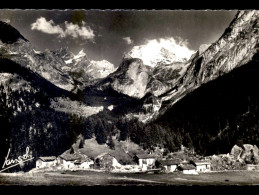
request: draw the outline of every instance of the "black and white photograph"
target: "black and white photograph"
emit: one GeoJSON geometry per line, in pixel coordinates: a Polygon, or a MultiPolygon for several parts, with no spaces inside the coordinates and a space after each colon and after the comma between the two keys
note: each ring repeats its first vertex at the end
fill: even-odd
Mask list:
{"type": "Polygon", "coordinates": [[[259,185],[259,10],[127,10],[77,9],[58,10],[42,9],[0,9],[0,186],[160,186],[195,185],[202,186],[259,185]]]}

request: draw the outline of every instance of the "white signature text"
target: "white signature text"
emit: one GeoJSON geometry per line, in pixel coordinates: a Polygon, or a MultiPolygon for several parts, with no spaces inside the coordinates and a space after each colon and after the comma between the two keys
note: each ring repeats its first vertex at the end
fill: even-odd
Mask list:
{"type": "Polygon", "coordinates": [[[24,153],[22,156],[18,156],[18,158],[14,159],[9,159],[10,151],[10,147],[9,149],[6,158],[5,156],[5,160],[1,170],[0,171],[1,172],[10,168],[18,165],[25,162],[33,159],[32,155],[28,154],[30,153],[30,151],[29,147],[26,147],[25,155],[24,153]]]}

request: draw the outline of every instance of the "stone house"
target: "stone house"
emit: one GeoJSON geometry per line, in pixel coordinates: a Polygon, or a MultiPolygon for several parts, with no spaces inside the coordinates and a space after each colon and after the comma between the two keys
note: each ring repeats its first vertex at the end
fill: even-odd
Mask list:
{"type": "Polygon", "coordinates": [[[58,165],[62,165],[63,168],[67,169],[71,169],[75,167],[74,161],[76,160],[74,159],[64,155],[60,155],[58,158],[58,165]]]}
{"type": "Polygon", "coordinates": [[[36,168],[41,168],[55,166],[57,163],[57,158],[54,156],[49,156],[45,157],[39,157],[37,161],[36,162],[36,168]]]}
{"type": "Polygon", "coordinates": [[[247,164],[246,166],[246,170],[251,171],[257,170],[258,172],[259,168],[259,165],[251,164],[247,164]]]}
{"type": "Polygon", "coordinates": [[[87,158],[85,159],[75,160],[74,163],[75,167],[81,169],[88,169],[92,168],[93,164],[94,166],[94,161],[89,158],[87,158]]]}
{"type": "Polygon", "coordinates": [[[156,158],[155,156],[147,154],[138,154],[135,156],[135,160],[137,160],[139,167],[143,170],[151,169],[154,165],[155,167],[156,158]]]}
{"type": "Polygon", "coordinates": [[[176,171],[178,166],[180,165],[181,161],[179,160],[162,160],[158,162],[161,164],[163,170],[167,173],[173,172],[176,171]]]}
{"type": "Polygon", "coordinates": [[[207,161],[190,161],[190,163],[194,165],[196,167],[196,171],[201,172],[206,172],[211,171],[211,163],[207,161]]]}
{"type": "Polygon", "coordinates": [[[80,153],[76,153],[72,154],[63,154],[59,156],[57,160],[58,164],[63,166],[66,169],[82,168],[86,168],[87,169],[91,167],[94,163],[93,160],[92,160],[85,155],[80,153]]]}
{"type": "Polygon", "coordinates": [[[196,168],[193,164],[181,164],[178,168],[178,170],[183,171],[183,174],[185,174],[198,175],[198,171],[197,173],[196,168]]]}

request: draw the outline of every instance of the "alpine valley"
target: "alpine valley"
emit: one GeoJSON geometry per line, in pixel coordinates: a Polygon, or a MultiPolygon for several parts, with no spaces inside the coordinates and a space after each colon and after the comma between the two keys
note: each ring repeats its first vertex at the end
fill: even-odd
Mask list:
{"type": "MultiPolygon", "coordinates": [[[[239,11],[221,37],[211,45],[201,45],[198,51],[191,52],[189,59],[183,58],[172,51],[162,47],[157,56],[150,55],[150,60],[141,52],[142,46],[134,47],[131,51],[125,54],[121,63],[117,68],[107,60],[95,61],[88,58],[83,49],[77,54],[70,52],[68,47],[53,51],[37,51],[31,43],[13,27],[7,23],[0,21],[0,122],[1,126],[0,137],[0,164],[3,164],[8,150],[10,148],[10,158],[16,159],[29,146],[31,155],[36,158],[42,156],[57,156],[72,150],[84,152],[89,156],[89,152],[98,154],[103,146],[113,154],[121,164],[126,164],[131,160],[124,156],[131,152],[153,153],[162,157],[179,150],[184,147],[194,151],[197,155],[206,156],[228,153],[234,145],[243,147],[243,143],[259,145],[259,11],[239,11]]],[[[8,171],[27,170],[33,168],[32,162],[13,168],[8,171]]]]}

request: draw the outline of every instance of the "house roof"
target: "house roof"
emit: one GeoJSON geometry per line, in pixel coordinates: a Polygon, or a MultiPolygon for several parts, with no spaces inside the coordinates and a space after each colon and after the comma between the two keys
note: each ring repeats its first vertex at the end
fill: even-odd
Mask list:
{"type": "Polygon", "coordinates": [[[136,158],[143,159],[156,158],[156,156],[147,154],[137,154],[136,156],[138,157],[136,158]]]}
{"type": "Polygon", "coordinates": [[[181,161],[179,160],[174,160],[168,159],[170,160],[162,160],[159,162],[163,165],[177,165],[181,163],[181,161]]]}
{"type": "Polygon", "coordinates": [[[251,167],[259,167],[259,165],[257,164],[246,164],[246,166],[251,167]]]}
{"type": "Polygon", "coordinates": [[[114,158],[116,158],[114,156],[108,153],[103,153],[99,154],[96,158],[95,156],[95,159],[104,157],[105,156],[110,156],[114,158]]]}
{"type": "Polygon", "coordinates": [[[136,150],[134,151],[128,151],[128,153],[127,154],[131,157],[133,157],[137,155],[144,154],[144,153],[145,152],[136,150]]]}
{"type": "Polygon", "coordinates": [[[190,164],[185,164],[187,165],[183,165],[179,166],[184,170],[187,170],[196,169],[194,165],[190,164]]]}
{"type": "Polygon", "coordinates": [[[75,160],[75,162],[73,163],[77,164],[81,164],[85,162],[89,162],[93,161],[89,158],[84,158],[86,159],[75,160]]]}
{"type": "Polygon", "coordinates": [[[70,154],[68,153],[63,153],[63,154],[59,156],[61,158],[67,161],[75,161],[77,160],[81,162],[81,161],[84,162],[89,159],[86,155],[79,153],[70,154]]]}
{"type": "Polygon", "coordinates": [[[39,157],[39,159],[45,162],[52,161],[56,160],[56,157],[54,156],[48,156],[44,157],[39,157]]]}
{"type": "Polygon", "coordinates": [[[196,166],[199,165],[212,164],[210,162],[206,161],[193,161],[193,162],[196,166]]]}

